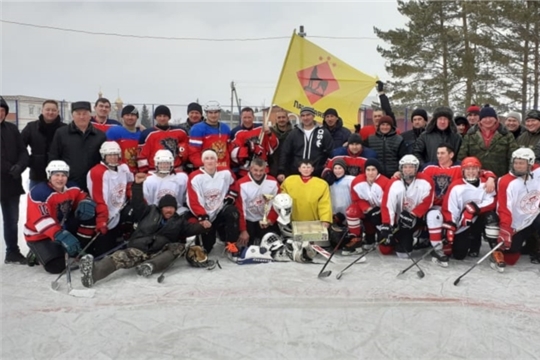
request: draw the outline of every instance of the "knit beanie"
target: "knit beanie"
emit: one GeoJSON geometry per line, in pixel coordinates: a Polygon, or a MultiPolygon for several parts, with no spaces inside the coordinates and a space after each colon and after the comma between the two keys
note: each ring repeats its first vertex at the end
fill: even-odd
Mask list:
{"type": "Polygon", "coordinates": [[[170,120],[171,116],[172,118],[170,109],[167,106],[163,105],[159,105],[159,106],[155,108],[154,114],[154,118],[155,118],[160,115],[165,115],[169,117],[170,120]]]}
{"type": "Polygon", "coordinates": [[[495,109],[491,107],[488,104],[481,109],[479,117],[480,118],[480,122],[483,118],[489,117],[493,117],[497,119],[498,119],[497,113],[496,113],[495,109]]]}
{"type": "Polygon", "coordinates": [[[121,115],[122,117],[125,115],[131,114],[136,115],[137,119],[139,117],[139,113],[137,109],[137,108],[132,105],[126,105],[122,110],[121,115]]]}
{"type": "Polygon", "coordinates": [[[384,123],[388,124],[393,127],[394,125],[393,119],[389,116],[388,115],[383,115],[379,121],[379,126],[384,123]]]}
{"type": "Polygon", "coordinates": [[[480,112],[480,107],[478,105],[472,104],[472,105],[468,107],[466,113],[468,114],[472,113],[473,114],[479,114],[480,112]]]}
{"type": "Polygon", "coordinates": [[[446,107],[442,106],[444,107],[439,107],[434,111],[432,119],[436,121],[439,117],[445,117],[449,119],[451,121],[453,121],[454,114],[452,110],[448,107],[446,107]]]}
{"type": "Polygon", "coordinates": [[[162,197],[161,198],[158,203],[158,208],[161,209],[168,206],[173,207],[176,209],[177,209],[178,205],[177,206],[177,201],[175,197],[169,194],[167,194],[162,197]]]}
{"type": "Polygon", "coordinates": [[[6,113],[6,117],[9,113],[9,106],[6,101],[5,101],[3,97],[0,96],[0,108],[4,108],[4,109],[6,113]]]}
{"type": "Polygon", "coordinates": [[[324,112],[324,116],[322,117],[326,117],[328,115],[333,115],[337,117],[339,117],[338,113],[335,109],[331,108],[329,108],[324,112]]]}
{"type": "Polygon", "coordinates": [[[428,121],[428,115],[426,110],[420,108],[414,109],[411,115],[411,122],[415,116],[419,116],[423,117],[426,122],[428,121]]]}
{"type": "Polygon", "coordinates": [[[347,169],[347,165],[344,159],[340,158],[339,158],[333,161],[333,169],[336,166],[341,166],[345,171],[346,173],[347,169]]]}
{"type": "Polygon", "coordinates": [[[532,119],[539,120],[540,122],[540,111],[536,110],[533,110],[529,111],[526,117],[526,121],[528,119],[532,119]]]}
{"type": "Polygon", "coordinates": [[[301,115],[303,112],[307,112],[310,113],[314,115],[316,115],[315,109],[311,107],[303,106],[300,112],[301,115]]]}
{"type": "Polygon", "coordinates": [[[364,166],[364,172],[369,166],[373,166],[377,169],[378,173],[381,173],[382,169],[380,164],[378,160],[374,158],[368,158],[364,166]]]}
{"type": "Polygon", "coordinates": [[[347,143],[350,144],[361,144],[362,146],[363,142],[362,139],[360,135],[356,133],[352,133],[349,137],[347,143]]]}
{"type": "Polygon", "coordinates": [[[200,113],[202,116],[202,106],[199,104],[195,102],[193,102],[189,104],[187,108],[187,112],[188,114],[192,111],[196,111],[200,113]]]}
{"type": "Polygon", "coordinates": [[[470,125],[466,117],[462,116],[457,116],[455,119],[455,124],[458,125],[464,125],[468,127],[470,125]]]}
{"type": "Polygon", "coordinates": [[[509,112],[506,117],[508,118],[512,118],[517,120],[520,124],[521,122],[521,114],[518,112],[509,112]]]}

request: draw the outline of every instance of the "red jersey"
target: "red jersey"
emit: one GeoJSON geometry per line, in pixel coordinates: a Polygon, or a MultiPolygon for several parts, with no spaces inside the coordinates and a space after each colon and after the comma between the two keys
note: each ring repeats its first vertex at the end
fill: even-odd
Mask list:
{"type": "Polygon", "coordinates": [[[187,161],[188,157],[188,137],[186,133],[183,129],[171,126],[164,130],[158,127],[148,128],[142,132],[139,141],[139,152],[137,164],[140,172],[148,172],[148,170],[155,170],[154,161],[154,155],[159,150],[168,150],[173,154],[174,160],[174,167],[176,170],[180,170],[181,165],[187,161]]]}
{"type": "Polygon", "coordinates": [[[88,197],[74,182],[68,182],[63,192],[58,192],[51,187],[48,183],[42,182],[32,188],[27,197],[27,220],[24,227],[24,235],[26,241],[53,240],[55,234],[62,229],[61,224],[64,218],[67,218],[77,207],[79,202],[88,197]]]}
{"type": "MultiPolygon", "coordinates": [[[[262,128],[259,124],[250,129],[242,128],[235,133],[231,145],[231,158],[232,162],[240,166],[239,171],[239,176],[245,176],[249,171],[251,156],[249,150],[249,146],[246,145],[246,141],[251,140],[257,142],[259,138],[262,128]]],[[[259,157],[266,161],[268,159],[268,155],[272,155],[279,145],[279,141],[274,133],[272,131],[270,135],[265,134],[262,144],[260,144],[264,149],[263,154],[259,157]]],[[[269,170],[267,166],[266,170],[267,174],[269,170]]]]}
{"type": "Polygon", "coordinates": [[[121,126],[113,126],[106,131],[107,140],[111,140],[116,141],[119,145],[122,152],[121,157],[121,161],[129,166],[130,171],[134,174],[138,172],[137,159],[138,148],[141,131],[139,127],[137,127],[135,132],[132,132],[121,126]]]}
{"type": "Polygon", "coordinates": [[[323,177],[329,171],[333,171],[333,166],[334,162],[338,159],[343,159],[347,166],[347,173],[353,176],[357,176],[365,172],[365,164],[367,160],[366,158],[360,156],[356,156],[351,154],[352,155],[336,156],[327,160],[326,164],[321,176],[323,177]]]}
{"type": "Polygon", "coordinates": [[[105,133],[112,127],[115,126],[122,126],[122,124],[116,120],[112,119],[108,119],[103,123],[98,122],[93,116],[91,119],[91,123],[93,127],[105,133]]]}

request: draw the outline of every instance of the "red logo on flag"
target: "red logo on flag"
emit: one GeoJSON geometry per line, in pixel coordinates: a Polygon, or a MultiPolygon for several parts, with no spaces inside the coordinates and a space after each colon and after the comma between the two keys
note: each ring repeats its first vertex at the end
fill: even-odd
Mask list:
{"type": "MultiPolygon", "coordinates": [[[[332,72],[331,67],[328,61],[321,63],[304,69],[297,72],[297,76],[303,88],[308,99],[312,105],[324,97],[340,89],[338,81],[335,78],[332,72]]],[[[326,60],[330,60],[329,56],[326,60]]]]}

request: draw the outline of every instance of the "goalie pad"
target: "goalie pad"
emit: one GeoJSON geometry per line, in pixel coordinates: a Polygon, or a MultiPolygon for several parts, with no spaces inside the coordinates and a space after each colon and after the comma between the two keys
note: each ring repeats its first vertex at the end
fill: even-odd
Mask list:
{"type": "Polygon", "coordinates": [[[273,261],[270,251],[265,248],[255,245],[251,245],[250,247],[244,248],[241,255],[237,260],[238,265],[252,264],[267,263],[273,261]]]}

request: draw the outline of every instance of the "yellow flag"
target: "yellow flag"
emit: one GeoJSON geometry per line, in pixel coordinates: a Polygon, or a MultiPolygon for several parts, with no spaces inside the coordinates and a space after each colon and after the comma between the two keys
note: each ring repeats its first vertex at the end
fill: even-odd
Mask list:
{"type": "Polygon", "coordinates": [[[287,55],[283,66],[274,97],[274,104],[294,113],[298,114],[303,106],[309,106],[314,108],[317,114],[316,121],[322,122],[325,109],[334,108],[343,120],[345,128],[353,129],[358,120],[358,111],[363,101],[374,88],[377,79],[357,70],[323,49],[295,33],[292,37],[287,55]]]}

